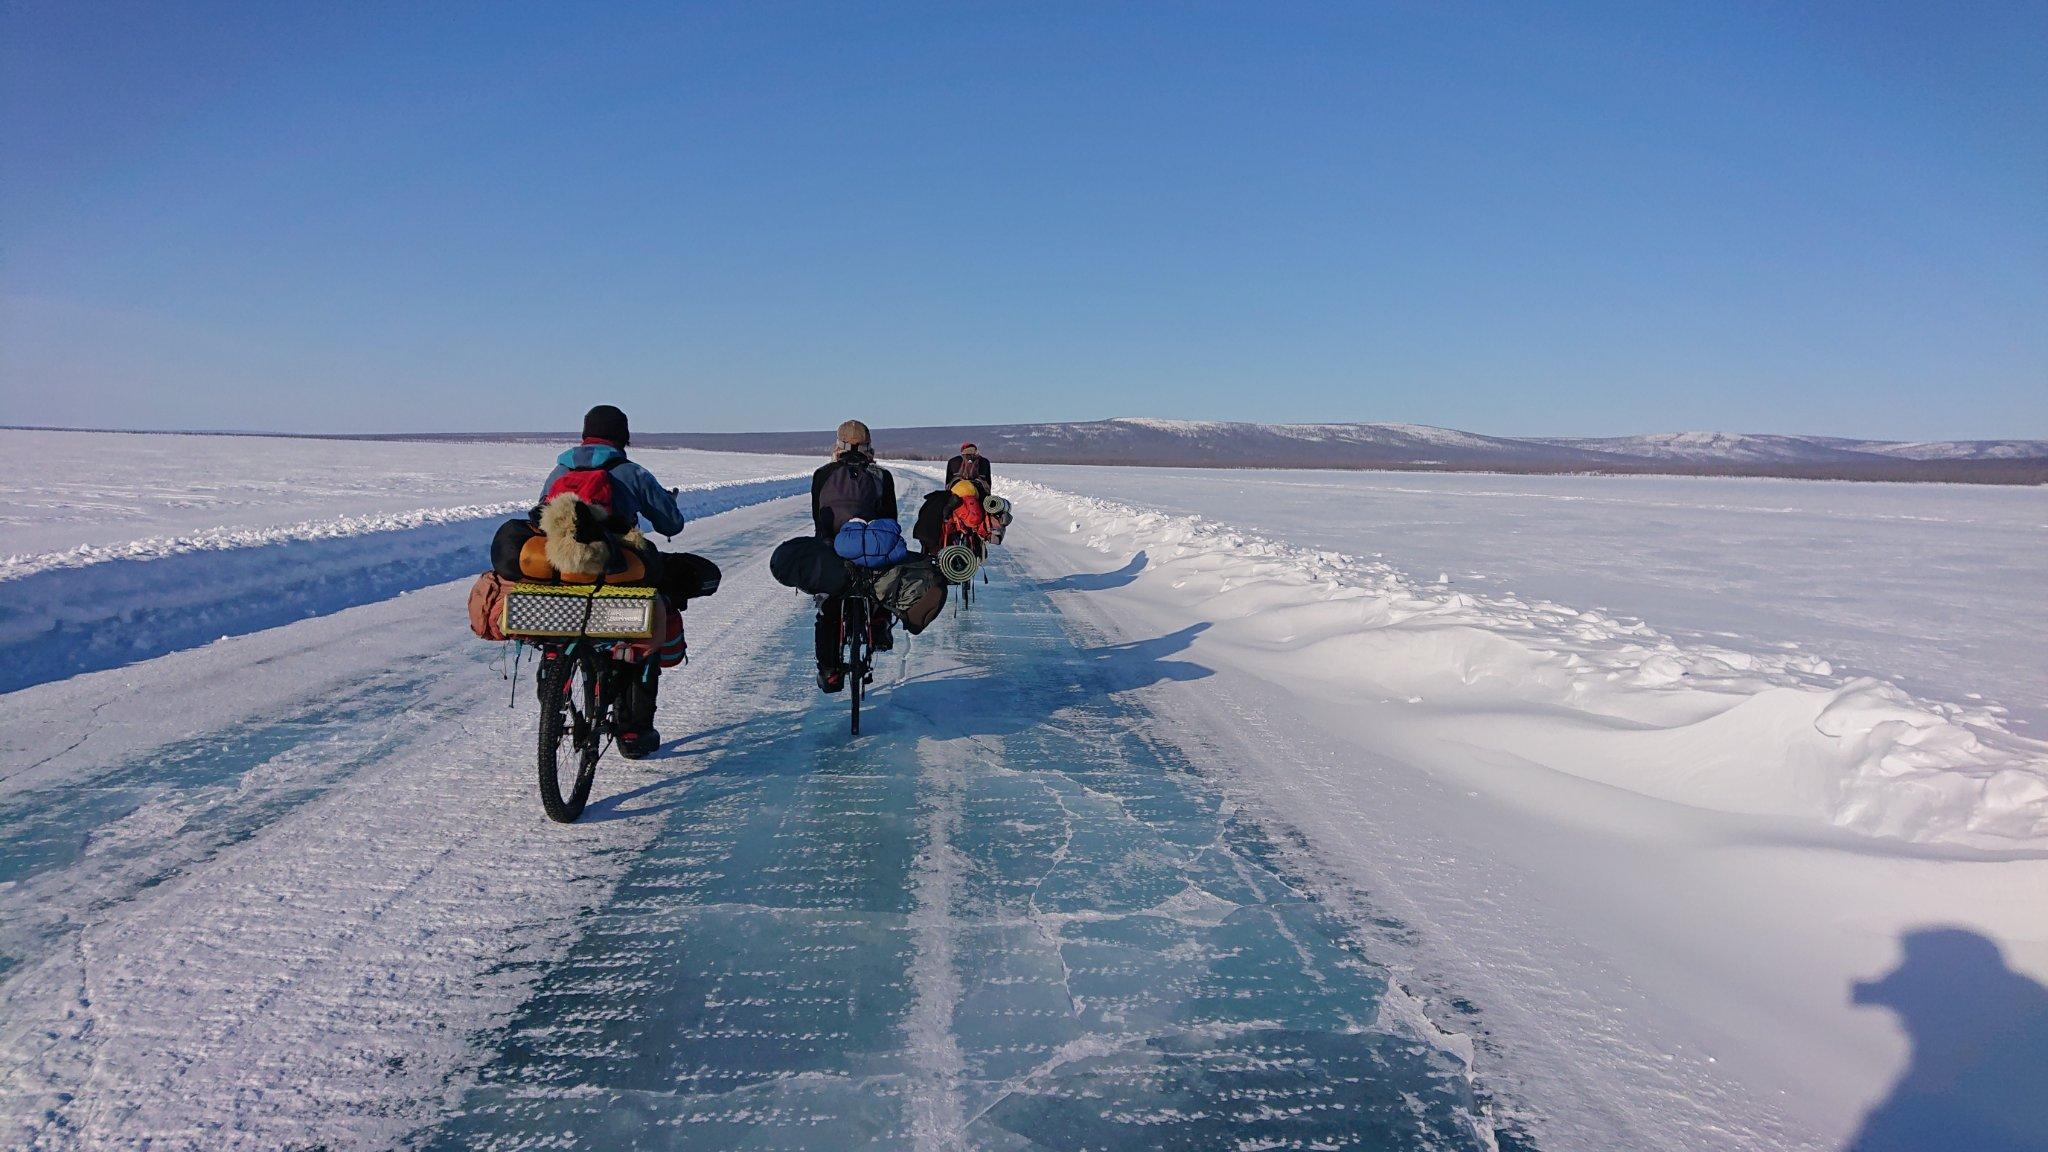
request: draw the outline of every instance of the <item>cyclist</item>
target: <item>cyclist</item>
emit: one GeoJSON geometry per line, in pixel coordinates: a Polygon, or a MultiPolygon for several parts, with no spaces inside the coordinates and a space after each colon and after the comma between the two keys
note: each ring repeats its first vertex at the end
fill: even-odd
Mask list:
{"type": "MultiPolygon", "coordinates": [[[[815,535],[830,542],[844,524],[853,519],[897,519],[898,509],[894,475],[875,465],[870,430],[859,420],[849,420],[839,425],[833,460],[815,471],[810,492],[815,535]]],[[[815,647],[821,690],[832,694],[844,688],[846,669],[842,666],[839,636],[844,600],[835,596],[822,600],[815,622],[815,647]]],[[[887,611],[877,604],[869,624],[873,650],[886,651],[893,647],[893,636],[887,611]]]]}
{"type": "MultiPolygon", "coordinates": [[[[610,500],[608,526],[642,554],[656,587],[663,587],[666,579],[688,580],[682,565],[664,565],[662,555],[641,535],[638,525],[643,518],[657,531],[671,537],[684,529],[685,521],[673,494],[643,467],[628,460],[625,451],[630,438],[628,417],[613,405],[597,405],[585,413],[581,444],[562,453],[542,488],[542,505],[565,490],[587,495],[603,492],[610,500]],[[598,475],[604,477],[601,486],[592,486],[598,475]]],[[[643,675],[631,676],[619,713],[622,730],[616,734],[620,753],[630,759],[640,759],[659,748],[660,736],[654,725],[660,667],[650,660],[643,675]]],[[[688,593],[666,592],[678,606],[688,593]]]]}
{"type": "Polygon", "coordinates": [[[959,453],[948,462],[946,473],[946,483],[949,488],[957,480],[966,479],[978,485],[984,497],[992,491],[992,472],[990,462],[979,454],[977,445],[970,441],[961,443],[959,453]]]}

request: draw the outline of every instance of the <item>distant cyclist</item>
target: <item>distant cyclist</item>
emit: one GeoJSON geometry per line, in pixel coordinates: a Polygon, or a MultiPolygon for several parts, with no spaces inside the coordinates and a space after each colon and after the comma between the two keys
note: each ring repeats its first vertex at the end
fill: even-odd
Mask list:
{"type": "MultiPolygon", "coordinates": [[[[811,488],[814,531],[819,538],[830,541],[847,521],[898,518],[895,478],[888,470],[876,466],[869,428],[859,420],[848,420],[839,426],[832,462],[815,471],[811,488]]],[[[830,596],[821,603],[815,622],[815,647],[821,690],[830,693],[844,688],[846,671],[841,664],[839,637],[844,600],[830,596]]],[[[894,646],[889,613],[877,603],[869,623],[873,649],[886,652],[894,646]]]]}
{"type": "Polygon", "coordinates": [[[980,455],[976,444],[970,441],[961,444],[959,453],[948,462],[946,473],[946,483],[949,487],[959,480],[966,479],[977,485],[984,496],[992,491],[992,468],[986,457],[980,455]]]}

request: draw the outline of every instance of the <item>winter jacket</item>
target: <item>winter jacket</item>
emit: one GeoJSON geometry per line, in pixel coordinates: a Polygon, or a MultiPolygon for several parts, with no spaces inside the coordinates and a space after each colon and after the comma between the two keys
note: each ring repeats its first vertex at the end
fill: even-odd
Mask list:
{"type": "Polygon", "coordinates": [[[992,484],[992,469],[987,458],[978,454],[970,462],[963,453],[953,457],[948,463],[946,473],[946,482],[949,487],[954,481],[964,478],[972,481],[980,485],[984,493],[990,492],[992,484]]]}
{"type": "Polygon", "coordinates": [[[542,500],[560,477],[571,470],[609,469],[618,498],[614,513],[622,517],[645,518],[655,531],[670,537],[683,531],[685,520],[674,498],[649,471],[627,459],[623,449],[606,442],[593,440],[563,452],[558,458],[557,465],[542,486],[542,500]]]}
{"type": "Polygon", "coordinates": [[[812,510],[815,536],[830,541],[849,519],[871,520],[896,519],[898,515],[897,498],[893,475],[864,457],[849,453],[816,470],[811,486],[812,510]]]}

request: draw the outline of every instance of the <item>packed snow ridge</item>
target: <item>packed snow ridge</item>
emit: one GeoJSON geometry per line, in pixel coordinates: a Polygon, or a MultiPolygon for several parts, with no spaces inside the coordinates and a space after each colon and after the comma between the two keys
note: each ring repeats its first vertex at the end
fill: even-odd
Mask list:
{"type": "Polygon", "coordinates": [[[1198,610],[1211,624],[1196,646],[1225,645],[1247,666],[1330,699],[1404,700],[1438,724],[1435,738],[1664,800],[1727,813],[1788,820],[1822,833],[1993,851],[2048,851],[2048,743],[2018,735],[1992,710],[1917,699],[1886,681],[1839,676],[1827,661],[1804,653],[1759,653],[1675,640],[1638,621],[1510,595],[1479,596],[1439,583],[1426,585],[1377,559],[1300,549],[1197,517],[1174,515],[1014,480],[1004,488],[1033,519],[1064,525],[1093,549],[1136,564],[1136,583],[1198,610]]]}

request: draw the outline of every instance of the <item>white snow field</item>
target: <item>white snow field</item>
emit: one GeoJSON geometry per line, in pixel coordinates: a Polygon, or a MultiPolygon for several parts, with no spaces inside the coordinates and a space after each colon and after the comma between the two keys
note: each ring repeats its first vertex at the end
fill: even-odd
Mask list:
{"type": "MultiPolygon", "coordinates": [[[[0,429],[0,458],[13,464],[0,483],[0,579],[120,558],[140,558],[397,529],[489,515],[532,501],[562,445],[525,443],[411,442],[142,433],[132,434],[0,429]]],[[[808,473],[819,462],[805,458],[635,448],[632,455],[670,485],[692,485],[808,473]]]]}
{"type": "Polygon", "coordinates": [[[1476,595],[1514,593],[1647,621],[1666,634],[1692,641],[1810,653],[1840,670],[1877,676],[1929,697],[2008,710],[2023,731],[2048,732],[2048,525],[2048,488],[1645,476],[1579,476],[1007,466],[1002,473],[1175,513],[1197,515],[1293,545],[1388,560],[1421,581],[1446,577],[1450,586],[1476,595]]]}
{"type": "MultiPolygon", "coordinates": [[[[861,738],[811,680],[809,601],[767,579],[767,551],[806,529],[801,458],[637,452],[697,513],[677,543],[724,565],[725,587],[686,613],[692,663],[664,677],[661,755],[633,765],[607,755],[580,824],[546,822],[534,794],[532,673],[466,633],[462,600],[494,520],[530,501],[554,448],[67,434],[61,451],[104,463],[66,532],[25,517],[0,534],[0,643],[14,676],[0,698],[0,1146],[32,1148],[1714,1149],[2047,1148],[2048,748],[2028,735],[2013,672],[2032,658],[2007,638],[2037,635],[2040,520],[2002,491],[1657,481],[1617,493],[1601,481],[1034,469],[1050,485],[1000,480],[1020,516],[978,596],[884,659],[861,738]],[[1933,612],[1910,557],[1935,555],[1955,574],[1945,594],[1979,656],[1882,642],[1883,624],[1933,612]],[[1691,559],[1666,565],[1628,529],[1650,517],[1691,559]],[[1836,608],[1809,589],[1776,606],[1763,593],[1826,573],[1836,608]],[[1851,612],[1877,622],[1847,656],[1831,646],[1851,612]],[[1363,485],[1337,502],[1293,495],[1294,483],[1363,485]]],[[[14,508],[62,503],[11,468],[14,508]]],[[[54,433],[0,433],[0,449],[45,451],[54,433]]],[[[900,468],[908,514],[924,469],[900,468]]]]}
{"type": "MultiPolygon", "coordinates": [[[[248,632],[387,598],[476,571],[491,532],[504,518],[531,506],[559,448],[542,445],[340,441],[258,437],[0,431],[0,448],[8,460],[65,462],[20,468],[0,484],[7,497],[0,529],[0,691],[155,656],[227,635],[248,632]]],[[[678,501],[689,518],[805,490],[810,463],[800,458],[654,450],[634,454],[668,484],[683,488],[678,501]]]]}

